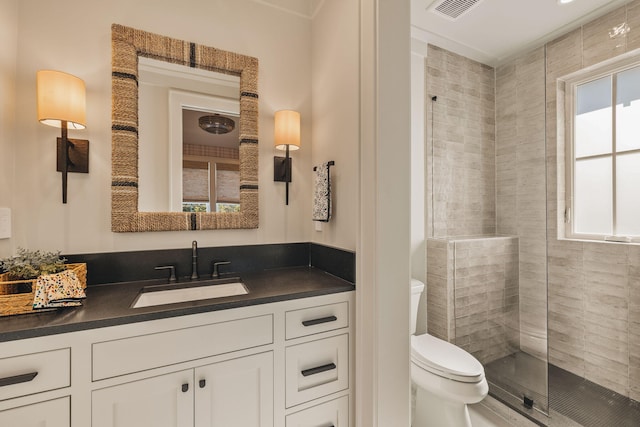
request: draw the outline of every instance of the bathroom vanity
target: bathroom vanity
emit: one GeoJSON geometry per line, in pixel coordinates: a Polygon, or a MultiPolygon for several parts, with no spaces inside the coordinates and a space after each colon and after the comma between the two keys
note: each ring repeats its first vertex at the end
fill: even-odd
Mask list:
{"type": "Polygon", "coordinates": [[[354,285],[310,266],[248,274],[242,278],[249,294],[135,309],[130,307],[144,283],[125,283],[90,287],[86,304],[80,309],[0,319],[0,425],[28,427],[111,426],[262,426],[353,426],[354,285]]]}

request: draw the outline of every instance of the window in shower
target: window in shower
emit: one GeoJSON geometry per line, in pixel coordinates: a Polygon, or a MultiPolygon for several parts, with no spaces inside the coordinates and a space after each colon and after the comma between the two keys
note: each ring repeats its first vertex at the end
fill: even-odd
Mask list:
{"type": "Polygon", "coordinates": [[[618,69],[600,70],[599,74],[579,77],[567,82],[565,104],[567,111],[566,140],[571,142],[565,148],[567,164],[565,177],[566,181],[565,232],[566,237],[582,239],[622,241],[640,241],[640,64],[618,64],[618,69]]]}

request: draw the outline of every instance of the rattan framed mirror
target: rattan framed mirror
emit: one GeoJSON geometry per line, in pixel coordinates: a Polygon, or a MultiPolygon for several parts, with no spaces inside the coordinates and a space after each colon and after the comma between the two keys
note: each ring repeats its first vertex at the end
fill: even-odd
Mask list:
{"type": "Polygon", "coordinates": [[[112,28],[112,216],[112,232],[170,231],[257,228],[259,220],[258,199],[258,62],[256,58],[114,24],[112,28]],[[138,60],[140,56],[201,69],[240,76],[239,161],[240,185],[240,212],[138,212],[139,185],[138,166],[138,60]]]}

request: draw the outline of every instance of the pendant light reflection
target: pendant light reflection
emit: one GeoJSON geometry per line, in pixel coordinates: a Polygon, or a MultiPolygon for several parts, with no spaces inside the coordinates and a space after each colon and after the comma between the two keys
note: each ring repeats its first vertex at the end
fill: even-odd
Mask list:
{"type": "Polygon", "coordinates": [[[235,123],[232,119],[222,116],[218,114],[210,115],[201,116],[198,121],[200,128],[207,132],[214,134],[225,134],[231,132],[235,127],[235,123]]]}

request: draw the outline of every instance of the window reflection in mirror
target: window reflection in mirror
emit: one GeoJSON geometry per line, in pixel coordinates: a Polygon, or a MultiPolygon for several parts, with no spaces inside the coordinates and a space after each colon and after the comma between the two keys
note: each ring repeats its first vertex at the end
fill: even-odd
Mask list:
{"type": "Polygon", "coordinates": [[[139,210],[154,212],[239,212],[239,140],[237,120],[239,116],[239,77],[215,72],[199,70],[176,64],[139,57],[139,210]],[[235,121],[234,129],[224,134],[207,132],[198,124],[201,116],[218,116],[235,121]]]}

